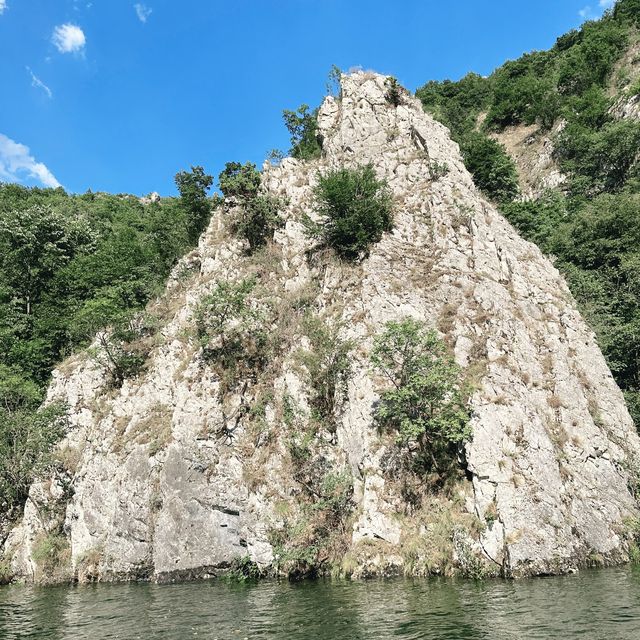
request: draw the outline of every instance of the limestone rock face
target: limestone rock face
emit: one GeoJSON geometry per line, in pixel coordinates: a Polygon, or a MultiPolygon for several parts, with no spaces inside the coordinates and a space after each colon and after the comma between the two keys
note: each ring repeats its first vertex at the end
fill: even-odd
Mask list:
{"type": "Polygon", "coordinates": [[[566,125],[566,121],[560,120],[549,133],[541,131],[538,125],[527,125],[521,124],[506,127],[503,131],[492,133],[490,136],[502,144],[515,164],[518,174],[522,199],[529,200],[538,198],[550,190],[561,188],[566,182],[567,176],[561,172],[554,158],[554,140],[566,125]]]}
{"type": "Polygon", "coordinates": [[[336,469],[346,469],[353,480],[353,508],[346,537],[356,576],[428,570],[428,561],[416,564],[446,521],[475,522],[473,527],[452,524],[446,537],[452,551],[452,563],[464,567],[470,553],[495,573],[515,576],[569,571],[594,561],[611,562],[627,560],[626,522],[639,514],[631,490],[640,458],[640,442],[619,390],[588,327],[582,319],[560,274],[535,246],[523,240],[476,189],[446,128],[424,113],[418,101],[404,93],[399,106],[388,104],[384,76],[360,72],[343,76],[341,99],[327,97],[317,117],[323,142],[323,157],[308,163],[286,158],[278,166],[264,165],[263,189],[286,199],[284,226],[260,257],[251,257],[229,228],[232,204],[216,212],[197,249],[178,264],[164,296],[150,308],[161,320],[144,373],[115,390],[107,388],[105,371],[93,359],[79,355],[54,374],[48,398],[68,402],[73,426],[61,449],[74,454],[69,474],[72,489],[61,502],[55,478],[34,485],[24,518],[5,544],[18,576],[34,577],[33,550],[51,525],[35,505],[45,503],[59,509],[75,575],[95,574],[101,579],[171,579],[212,575],[238,557],[248,556],[262,567],[272,566],[278,552],[272,535],[299,507],[301,481],[292,472],[285,423],[278,404],[285,396],[308,415],[310,385],[294,356],[306,340],[294,321],[282,311],[302,299],[354,345],[346,393],[336,407],[335,430],[319,436],[315,446],[336,469]],[[467,478],[451,497],[426,496],[421,508],[413,507],[385,468],[393,441],[382,436],[371,422],[380,387],[368,360],[374,337],[387,322],[411,316],[438,330],[475,383],[472,405],[473,439],[466,446],[467,478]],[[197,302],[220,281],[239,279],[257,275],[263,298],[282,313],[271,330],[291,334],[266,373],[222,397],[220,378],[204,359],[192,327],[197,302]],[[388,183],[394,198],[395,225],[359,264],[350,266],[328,256],[315,256],[301,220],[305,214],[313,217],[313,189],[319,171],[370,163],[388,183]],[[258,398],[265,398],[262,427],[256,431],[249,421],[258,398]]]}
{"type": "Polygon", "coordinates": [[[629,97],[625,96],[618,99],[610,109],[610,113],[617,119],[633,119],[637,120],[640,119],[640,93],[629,97]]]}

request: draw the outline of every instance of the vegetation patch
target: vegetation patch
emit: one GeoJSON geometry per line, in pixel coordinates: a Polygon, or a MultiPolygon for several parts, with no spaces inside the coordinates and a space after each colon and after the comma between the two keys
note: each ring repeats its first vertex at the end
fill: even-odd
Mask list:
{"type": "Polygon", "coordinates": [[[321,319],[307,313],[302,325],[304,331],[310,342],[310,349],[300,349],[297,354],[298,361],[304,368],[309,385],[312,390],[310,401],[311,408],[313,412],[312,418],[327,425],[334,430],[335,410],[337,400],[346,394],[346,387],[350,369],[349,354],[353,347],[352,342],[341,340],[338,336],[338,330],[329,326],[321,319]]]}
{"type": "Polygon", "coordinates": [[[6,585],[10,583],[13,579],[13,572],[11,564],[11,557],[5,555],[0,558],[0,585],[6,585]]]}
{"type": "Polygon", "coordinates": [[[322,152],[322,147],[319,140],[317,119],[318,113],[318,109],[311,111],[308,105],[302,104],[296,111],[288,110],[283,110],[283,117],[285,125],[289,132],[291,137],[291,144],[290,155],[294,158],[301,160],[312,160],[320,157],[322,152]]]}
{"type": "Polygon", "coordinates": [[[226,198],[235,200],[240,206],[240,210],[233,222],[234,231],[248,242],[249,253],[253,253],[263,246],[272,238],[274,231],[282,226],[284,222],[279,212],[284,206],[284,201],[268,194],[260,193],[261,175],[253,163],[242,164],[235,162],[226,163],[225,168],[219,177],[220,188],[226,198]]]}
{"type": "Polygon", "coordinates": [[[70,577],[68,574],[70,568],[71,556],[70,548],[67,538],[61,533],[52,532],[41,535],[34,543],[32,554],[33,559],[38,567],[38,580],[55,583],[70,577]]]}
{"type": "Polygon", "coordinates": [[[265,313],[250,296],[256,287],[255,279],[246,279],[234,282],[222,281],[216,283],[212,292],[202,298],[194,314],[198,339],[203,349],[203,356],[206,361],[216,366],[224,389],[231,390],[241,378],[255,381],[258,374],[266,364],[270,344],[265,322],[265,313]]]}
{"type": "Polygon", "coordinates": [[[331,171],[319,177],[315,193],[317,204],[316,212],[320,218],[319,224],[307,220],[309,234],[320,239],[323,245],[333,248],[340,257],[346,260],[356,260],[367,255],[371,246],[381,240],[383,233],[391,230],[393,226],[392,196],[385,182],[377,179],[373,167],[368,165],[353,169],[343,168],[331,171]]]}
{"type": "Polygon", "coordinates": [[[403,100],[404,89],[400,85],[395,77],[390,76],[386,78],[385,83],[386,90],[385,97],[388,103],[395,107],[400,106],[403,100]]]}
{"type": "Polygon", "coordinates": [[[381,393],[375,412],[375,419],[380,428],[395,435],[402,465],[423,475],[429,473],[445,477],[458,467],[457,459],[461,454],[463,444],[470,439],[469,412],[461,380],[461,371],[447,351],[445,344],[433,330],[428,330],[421,322],[408,318],[399,322],[389,322],[382,333],[376,337],[371,357],[372,364],[388,385],[381,393]]]}
{"type": "Polygon", "coordinates": [[[239,556],[233,559],[228,570],[224,575],[223,578],[229,582],[243,583],[250,582],[254,582],[260,579],[263,575],[263,573],[255,562],[254,563],[248,555],[246,556],[239,556]]]}
{"type": "Polygon", "coordinates": [[[350,516],[353,508],[352,499],[353,487],[350,473],[346,470],[335,472],[325,458],[311,455],[310,450],[292,451],[292,461],[297,468],[296,479],[303,489],[302,500],[299,511],[294,517],[286,516],[282,527],[272,529],[270,541],[274,548],[277,571],[293,579],[326,575],[339,568],[350,544],[349,528],[350,516]]]}
{"type": "Polygon", "coordinates": [[[42,393],[36,384],[24,378],[20,372],[0,364],[0,511],[3,515],[0,519],[0,541],[5,524],[15,519],[19,515],[32,483],[36,478],[55,468],[57,463],[52,451],[54,447],[64,436],[68,425],[66,408],[60,404],[52,404],[41,408],[42,393]]]}

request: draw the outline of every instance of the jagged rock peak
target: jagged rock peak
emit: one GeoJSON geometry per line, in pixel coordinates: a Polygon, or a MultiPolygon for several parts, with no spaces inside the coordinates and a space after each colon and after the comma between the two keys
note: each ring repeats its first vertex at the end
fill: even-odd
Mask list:
{"type": "MultiPolygon", "coordinates": [[[[72,429],[61,448],[69,462],[67,478],[74,491],[66,493],[58,476],[34,485],[22,520],[5,545],[17,573],[27,579],[43,575],[34,551],[45,535],[62,535],[70,546],[65,573],[83,579],[170,579],[212,575],[241,555],[268,569],[282,560],[282,541],[308,522],[308,483],[329,470],[347,474],[353,485],[350,511],[332,544],[344,553],[343,568],[357,576],[475,569],[512,576],[568,571],[591,562],[625,561],[628,551],[624,524],[639,511],[629,487],[637,474],[640,442],[623,400],[591,332],[580,316],[560,274],[535,246],[523,240],[477,191],[447,130],[424,113],[418,101],[403,91],[398,106],[388,101],[386,77],[362,72],[342,76],[342,98],[326,97],[317,117],[323,144],[322,157],[309,163],[287,158],[277,166],[264,165],[263,189],[284,198],[286,223],[264,252],[249,257],[228,221],[238,209],[230,203],[215,214],[196,251],[180,261],[163,297],[148,309],[159,319],[143,374],[109,390],[107,372],[93,359],[79,353],[55,372],[48,399],[63,399],[71,409],[72,429]],[[387,322],[409,316],[424,321],[445,339],[476,389],[471,398],[473,438],[466,446],[466,476],[452,492],[426,491],[419,481],[408,490],[393,469],[393,438],[379,433],[371,416],[381,388],[368,359],[374,339],[387,322]],[[327,254],[315,255],[301,216],[314,216],[314,188],[319,170],[369,163],[388,183],[394,196],[394,226],[359,265],[348,265],[327,254]],[[268,365],[226,391],[217,368],[207,361],[194,331],[194,313],[199,301],[221,281],[235,281],[252,276],[260,282],[255,304],[275,309],[267,331],[281,340],[268,365]],[[340,339],[353,343],[345,395],[337,398],[331,429],[320,428],[308,445],[312,467],[298,468],[291,449],[310,416],[311,383],[297,353],[310,344],[299,309],[308,308],[324,325],[338,328],[340,339]]],[[[298,543],[307,549],[314,541],[303,536],[298,543]]]]}

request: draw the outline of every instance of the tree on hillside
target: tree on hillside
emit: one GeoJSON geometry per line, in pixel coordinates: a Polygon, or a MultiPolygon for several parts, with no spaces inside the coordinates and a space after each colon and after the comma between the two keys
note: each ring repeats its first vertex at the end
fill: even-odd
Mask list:
{"type": "Polygon", "coordinates": [[[307,160],[318,158],[321,154],[322,148],[317,136],[318,131],[317,120],[317,110],[310,111],[308,105],[302,104],[296,111],[288,110],[283,110],[283,118],[286,126],[291,136],[291,148],[290,152],[292,157],[303,160],[307,160]]]}
{"type": "Polygon", "coordinates": [[[196,242],[199,236],[205,228],[209,220],[211,212],[211,204],[206,194],[213,183],[213,177],[205,173],[201,166],[192,166],[190,171],[182,171],[175,175],[175,182],[180,194],[180,200],[186,212],[189,236],[191,242],[196,242]]]}

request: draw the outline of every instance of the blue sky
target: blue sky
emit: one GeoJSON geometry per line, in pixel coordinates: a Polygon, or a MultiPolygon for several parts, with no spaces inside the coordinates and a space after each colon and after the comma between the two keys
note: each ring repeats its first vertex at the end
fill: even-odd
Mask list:
{"type": "Polygon", "coordinates": [[[471,70],[484,74],[526,51],[551,47],[556,37],[590,18],[599,17],[612,0],[278,0],[0,0],[0,181],[63,186],[72,192],[97,191],[174,194],[173,174],[196,163],[217,176],[227,160],[262,162],[270,148],[288,149],[288,137],[280,116],[283,108],[294,108],[304,102],[316,107],[324,96],[328,71],[334,64],[343,69],[359,66],[394,75],[412,91],[430,79],[458,78],[471,70]]]}

